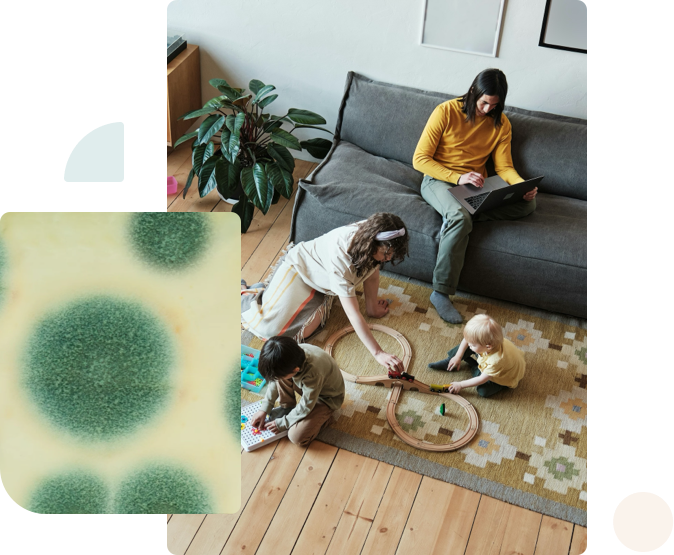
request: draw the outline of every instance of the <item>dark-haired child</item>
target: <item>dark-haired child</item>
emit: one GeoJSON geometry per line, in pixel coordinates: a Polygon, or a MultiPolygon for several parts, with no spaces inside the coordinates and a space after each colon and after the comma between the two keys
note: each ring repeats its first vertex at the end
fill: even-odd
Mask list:
{"type": "Polygon", "coordinates": [[[269,383],[266,394],[261,404],[262,410],[254,414],[251,420],[253,426],[276,433],[287,429],[290,441],[305,448],[313,440],[323,427],[327,426],[334,411],[340,408],[345,398],[344,382],[339,367],[334,359],[321,348],[308,344],[299,344],[289,337],[276,336],[269,339],[264,345],[260,353],[258,368],[261,374],[269,383]],[[296,402],[295,391],[302,395],[298,405],[296,402]],[[273,419],[265,423],[265,418],[269,413],[273,419]],[[272,411],[278,397],[280,406],[272,411]]]}

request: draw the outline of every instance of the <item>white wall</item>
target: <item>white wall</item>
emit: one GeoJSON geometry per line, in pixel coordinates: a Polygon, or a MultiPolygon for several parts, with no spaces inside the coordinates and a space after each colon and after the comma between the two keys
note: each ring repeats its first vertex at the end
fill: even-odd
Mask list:
{"type": "MultiPolygon", "coordinates": [[[[587,86],[586,81],[587,55],[537,46],[546,0],[510,0],[506,2],[498,57],[494,58],[429,48],[419,45],[424,0],[176,0],[168,6],[168,28],[185,31],[188,42],[201,46],[202,94],[205,101],[219,93],[207,84],[210,78],[223,77],[235,86],[246,87],[251,78],[276,86],[279,97],[267,110],[277,114],[290,107],[308,109],[325,116],[329,129],[334,129],[347,71],[353,70],[376,80],[458,95],[465,92],[477,73],[488,67],[498,67],[507,74],[509,86],[508,105],[586,119],[587,86]]],[[[313,133],[298,137],[318,136],[313,133]]],[[[446,28],[451,33],[451,21],[446,28]]]]}

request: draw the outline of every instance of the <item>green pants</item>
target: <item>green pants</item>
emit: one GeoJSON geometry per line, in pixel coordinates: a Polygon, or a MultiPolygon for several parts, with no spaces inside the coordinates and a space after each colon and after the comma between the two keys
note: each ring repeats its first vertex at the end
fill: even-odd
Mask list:
{"type": "Polygon", "coordinates": [[[456,185],[432,178],[426,174],[421,185],[421,195],[443,218],[439,248],[436,264],[433,276],[433,288],[438,292],[449,295],[455,294],[463,265],[470,232],[474,221],[515,220],[530,214],[536,209],[536,201],[522,201],[509,205],[487,211],[473,217],[468,212],[455,198],[448,190],[456,185]]]}

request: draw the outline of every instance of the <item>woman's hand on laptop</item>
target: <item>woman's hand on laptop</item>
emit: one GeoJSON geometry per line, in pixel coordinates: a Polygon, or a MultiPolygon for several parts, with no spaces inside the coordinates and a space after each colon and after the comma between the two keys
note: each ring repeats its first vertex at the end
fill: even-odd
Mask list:
{"type": "Polygon", "coordinates": [[[532,191],[530,191],[523,196],[523,199],[527,201],[531,201],[532,200],[536,197],[537,191],[538,190],[536,186],[532,191]]]}
{"type": "Polygon", "coordinates": [[[462,185],[469,184],[478,187],[483,187],[484,181],[484,177],[480,173],[474,172],[468,172],[468,173],[461,175],[457,183],[462,185]]]}

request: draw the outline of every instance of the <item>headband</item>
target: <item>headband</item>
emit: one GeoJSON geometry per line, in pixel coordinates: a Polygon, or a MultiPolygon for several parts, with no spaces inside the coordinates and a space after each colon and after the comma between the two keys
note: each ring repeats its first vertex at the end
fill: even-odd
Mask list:
{"type": "Polygon", "coordinates": [[[385,241],[400,237],[405,235],[405,228],[400,228],[402,229],[391,231],[381,232],[376,235],[375,238],[378,241],[385,241]]]}

